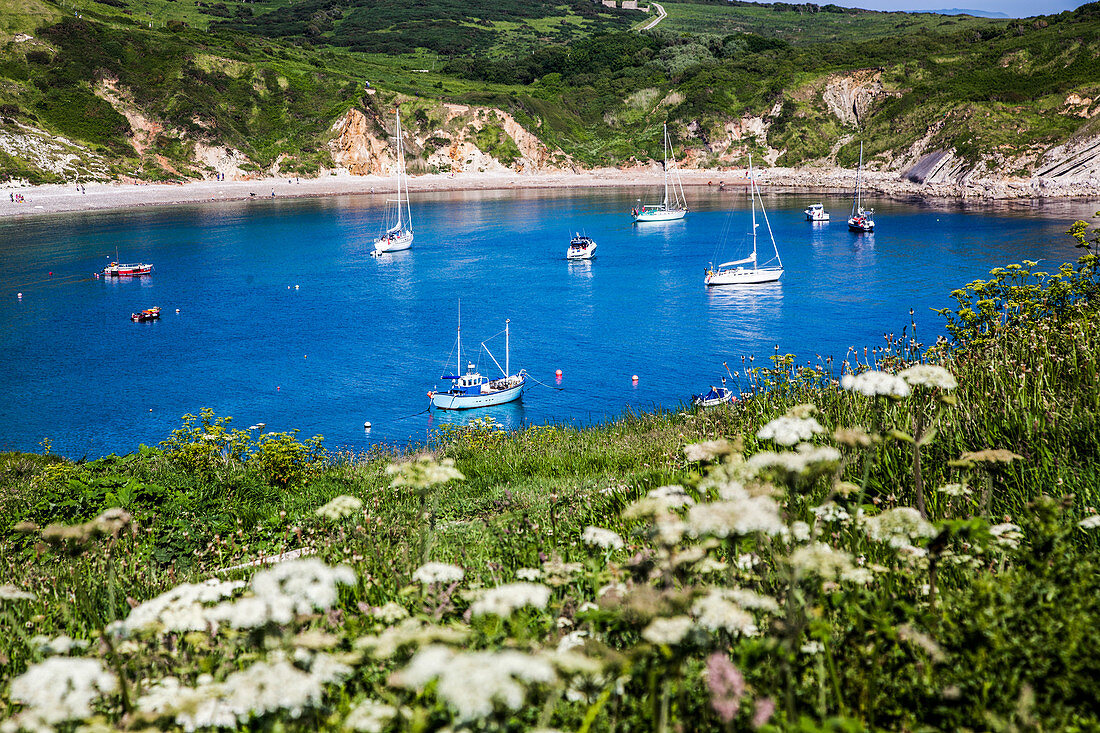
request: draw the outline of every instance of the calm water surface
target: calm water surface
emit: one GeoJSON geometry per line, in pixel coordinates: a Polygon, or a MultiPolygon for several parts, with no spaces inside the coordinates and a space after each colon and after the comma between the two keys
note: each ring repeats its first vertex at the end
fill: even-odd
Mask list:
{"type": "MultiPolygon", "coordinates": [[[[1026,259],[1044,260],[1050,268],[1077,255],[1064,233],[1070,220],[1092,216],[1088,202],[972,208],[876,201],[878,231],[868,236],[846,231],[847,198],[784,193],[764,197],[786,271],[780,284],[736,289],[704,288],[706,263],[746,257],[749,213],[743,192],[690,191],[691,214],[681,223],[634,225],[627,214],[639,191],[605,189],[586,191],[456,192],[414,196],[415,249],[376,260],[368,256],[385,206],[383,195],[215,204],[121,213],[78,214],[0,221],[0,450],[38,450],[46,437],[56,452],[76,458],[126,452],[165,439],[183,414],[210,407],[242,428],[261,421],[270,429],[324,435],[327,447],[362,450],[380,442],[400,445],[422,440],[441,423],[491,415],[509,425],[550,421],[588,423],[619,415],[624,409],[674,406],[719,380],[724,359],[736,371],[745,355],[756,355],[758,365],[778,347],[807,362],[881,344],[884,332],[899,332],[914,308],[920,338],[928,344],[942,329],[942,319],[929,309],[950,305],[948,293],[996,266],[1026,259]],[[461,298],[464,354],[479,359],[479,344],[511,324],[511,363],[551,386],[562,369],[561,391],[533,384],[520,403],[462,413],[426,412],[428,390],[443,386],[461,298]],[[114,258],[116,247],[123,261],[150,261],[157,270],[148,278],[103,280],[91,276],[114,258]],[[564,255],[572,231],[583,231],[598,240],[597,258],[590,262],[566,262],[564,255]],[[802,208],[819,200],[833,213],[833,223],[817,225],[803,221],[802,208]],[[160,322],[132,324],[131,311],[161,305],[160,322]]],[[[488,343],[503,365],[503,336],[488,343]]],[[[491,359],[480,354],[482,373],[495,374],[491,359]]]]}

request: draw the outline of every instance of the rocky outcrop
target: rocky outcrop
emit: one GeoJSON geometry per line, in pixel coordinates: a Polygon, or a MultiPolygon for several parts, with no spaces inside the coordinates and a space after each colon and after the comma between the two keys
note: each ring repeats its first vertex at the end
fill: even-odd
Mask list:
{"type": "Polygon", "coordinates": [[[880,101],[891,94],[882,83],[880,70],[859,70],[847,73],[832,75],[825,80],[821,93],[822,100],[830,112],[846,125],[859,126],[862,122],[880,101]]]}

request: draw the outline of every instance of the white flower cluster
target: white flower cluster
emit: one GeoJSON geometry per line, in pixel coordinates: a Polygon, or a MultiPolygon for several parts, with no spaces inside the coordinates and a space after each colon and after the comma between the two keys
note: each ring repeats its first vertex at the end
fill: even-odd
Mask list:
{"type": "Polygon", "coordinates": [[[844,523],[848,521],[851,517],[847,510],[834,502],[828,501],[821,505],[812,508],[812,512],[818,520],[827,523],[835,522],[844,523]]]}
{"type": "Polygon", "coordinates": [[[1023,538],[1023,534],[1022,530],[1018,525],[1011,523],[1002,523],[990,527],[989,531],[994,539],[994,543],[1000,548],[1005,549],[1016,549],[1019,545],[1023,538]]]}
{"type": "Polygon", "coordinates": [[[958,385],[954,376],[946,369],[940,366],[925,364],[917,364],[902,371],[897,375],[906,381],[910,386],[931,389],[941,389],[945,391],[954,390],[958,385]]]}
{"type": "Polygon", "coordinates": [[[689,510],[686,518],[687,530],[694,536],[711,536],[723,538],[733,535],[747,535],[759,532],[770,535],[779,535],[786,531],[786,527],[781,519],[778,506],[774,500],[766,496],[746,496],[730,501],[721,501],[696,505],[689,510]]]}
{"type": "Polygon", "coordinates": [[[753,616],[734,602],[731,595],[722,589],[712,589],[707,595],[695,601],[691,610],[700,626],[711,631],[723,630],[735,636],[749,637],[758,635],[759,631],[753,616]]]}
{"type": "Polygon", "coordinates": [[[1100,514],[1095,514],[1079,521],[1077,526],[1082,529],[1088,531],[1095,529],[1100,528],[1100,514]]]}
{"type": "Polygon", "coordinates": [[[461,644],[466,641],[467,633],[463,630],[451,627],[428,625],[415,618],[407,618],[397,625],[388,627],[379,635],[362,637],[356,640],[355,647],[368,652],[377,659],[388,659],[404,646],[420,646],[437,643],[461,644]]]}
{"type": "Polygon", "coordinates": [[[910,507],[897,507],[867,518],[865,524],[867,534],[870,539],[881,542],[885,542],[895,548],[899,548],[911,545],[913,540],[924,537],[931,537],[935,532],[935,527],[923,518],[917,510],[910,507]]]}
{"type": "Polygon", "coordinates": [[[387,473],[394,477],[391,485],[395,487],[404,486],[420,489],[425,489],[434,485],[446,483],[453,480],[461,480],[465,478],[463,474],[454,467],[454,462],[451,458],[437,462],[429,456],[421,456],[412,461],[390,464],[387,468],[387,473]]]}
{"type": "Polygon", "coordinates": [[[438,680],[435,693],[452,708],[461,723],[491,716],[495,701],[510,710],[519,710],[526,698],[526,688],[520,683],[549,683],[557,679],[552,665],[544,659],[511,650],[498,651],[456,652],[444,646],[432,645],[418,652],[406,667],[391,677],[391,684],[422,691],[432,680],[438,680]]]}
{"type": "Polygon", "coordinates": [[[506,619],[515,610],[522,607],[529,606],[540,609],[545,608],[549,600],[550,594],[550,588],[541,584],[522,582],[517,582],[496,587],[488,590],[481,598],[471,605],[470,609],[473,616],[478,616],[491,613],[506,619]]]}
{"type": "Polygon", "coordinates": [[[464,577],[464,570],[458,566],[437,562],[430,562],[423,565],[414,572],[412,577],[414,581],[425,584],[443,583],[447,584],[461,581],[464,577]]]}
{"type": "Polygon", "coordinates": [[[610,530],[593,526],[588,526],[582,534],[582,541],[591,546],[599,547],[605,550],[617,550],[624,548],[624,542],[621,536],[615,532],[610,530]]]}
{"type": "Polygon", "coordinates": [[[959,497],[968,496],[973,493],[965,483],[950,483],[938,488],[937,491],[947,496],[954,497],[959,497]]]}
{"type": "Polygon", "coordinates": [[[398,715],[398,710],[393,706],[372,700],[365,700],[351,710],[344,722],[344,728],[362,733],[382,733],[388,725],[398,715]]]}
{"type": "Polygon", "coordinates": [[[542,571],[537,568],[518,568],[515,573],[518,580],[525,581],[531,581],[531,582],[539,580],[542,576],[542,571]]]}
{"type": "Polygon", "coordinates": [[[217,625],[208,615],[211,610],[202,604],[215,602],[231,596],[239,589],[245,586],[244,581],[220,581],[212,579],[200,584],[182,584],[132,609],[127,618],[112,625],[111,630],[125,636],[143,632],[179,632],[212,630],[217,625]]]}
{"type": "Polygon", "coordinates": [[[690,462],[697,462],[709,460],[725,455],[731,452],[731,447],[728,441],[724,439],[715,440],[686,445],[684,448],[685,457],[690,462]]]}
{"type": "Polygon", "coordinates": [[[649,491],[646,496],[630,505],[623,514],[624,518],[635,519],[662,515],[679,508],[692,506],[695,502],[681,485],[665,485],[649,491]]]}
{"type": "Polygon", "coordinates": [[[816,434],[823,433],[824,429],[815,418],[811,417],[802,418],[784,415],[767,423],[756,433],[756,437],[762,440],[772,440],[781,445],[792,446],[802,441],[810,440],[816,434]]]}
{"type": "Polygon", "coordinates": [[[31,639],[32,646],[37,647],[39,651],[46,652],[51,656],[62,655],[66,655],[73,651],[81,651],[85,649],[89,646],[89,642],[84,640],[75,640],[67,635],[61,635],[52,639],[45,636],[36,636],[31,639]]]}
{"type": "Polygon", "coordinates": [[[751,590],[739,588],[731,588],[723,591],[728,599],[745,609],[756,610],[768,613],[777,613],[779,610],[779,604],[774,598],[765,595],[759,594],[751,590]]]}
{"type": "Polygon", "coordinates": [[[363,502],[356,497],[348,495],[340,495],[330,501],[316,510],[316,514],[321,517],[333,521],[337,521],[352,515],[360,511],[363,506],[363,502]]]}
{"type": "Polygon", "coordinates": [[[222,682],[216,682],[208,675],[201,676],[196,687],[185,687],[174,677],[162,678],[137,701],[138,709],[147,714],[170,717],[188,733],[200,728],[213,727],[235,728],[253,718],[284,709],[291,718],[298,718],[308,708],[320,704],[324,684],[338,681],[351,673],[351,669],[324,655],[316,655],[310,672],[302,671],[283,659],[255,663],[247,669],[231,674],[222,682]]]}
{"type": "Polygon", "coordinates": [[[793,474],[801,474],[812,468],[816,468],[824,464],[834,463],[840,460],[840,454],[838,450],[829,446],[822,446],[816,447],[803,443],[798,445],[795,451],[788,451],[779,453],[771,452],[762,452],[754,455],[747,461],[749,468],[755,471],[761,471],[771,469],[776,469],[793,474]]]}
{"type": "Polygon", "coordinates": [[[686,616],[678,616],[669,618],[655,618],[641,633],[643,638],[653,644],[671,646],[681,643],[694,626],[692,619],[686,616]]]}
{"type": "Polygon", "coordinates": [[[281,624],[290,622],[295,614],[303,614],[331,608],[338,599],[337,584],[353,585],[356,581],[355,573],[346,566],[330,567],[317,558],[289,560],[257,573],[251,583],[252,595],[216,606],[207,612],[207,617],[216,622],[225,622],[236,629],[257,628],[271,622],[281,624]]]}
{"type": "Polygon", "coordinates": [[[815,542],[798,549],[791,555],[790,562],[801,576],[815,575],[825,580],[839,579],[859,584],[867,583],[873,578],[870,570],[855,567],[851,557],[848,553],[821,542],[815,542]]]}
{"type": "Polygon", "coordinates": [[[15,726],[12,730],[52,730],[55,725],[67,720],[84,719],[92,714],[91,703],[101,696],[113,693],[117,688],[117,677],[105,670],[100,660],[80,658],[52,657],[29,667],[25,673],[11,681],[10,700],[26,705],[25,710],[13,719],[15,726]]]}
{"type": "Polygon", "coordinates": [[[0,585],[0,600],[34,600],[36,596],[32,593],[21,589],[14,585],[8,584],[0,585]]]}
{"type": "Polygon", "coordinates": [[[869,397],[876,397],[880,396],[898,398],[909,396],[911,392],[909,383],[900,377],[879,371],[868,371],[857,375],[849,374],[844,375],[841,380],[841,387],[846,390],[853,391],[869,397]]]}

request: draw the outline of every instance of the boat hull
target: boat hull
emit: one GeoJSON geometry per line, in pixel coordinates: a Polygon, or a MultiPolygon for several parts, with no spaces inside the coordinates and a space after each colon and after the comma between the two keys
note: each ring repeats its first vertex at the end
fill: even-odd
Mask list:
{"type": "Polygon", "coordinates": [[[410,249],[413,242],[414,236],[412,232],[405,232],[401,236],[392,238],[384,237],[375,240],[374,248],[376,252],[393,252],[406,250],[410,249]]]}
{"type": "Polygon", "coordinates": [[[476,394],[472,395],[456,394],[449,392],[437,392],[432,395],[432,406],[440,409],[451,410],[461,410],[492,406],[515,401],[521,397],[526,382],[525,378],[515,386],[486,394],[476,394]]]}
{"type": "Polygon", "coordinates": [[[125,265],[123,266],[109,266],[103,270],[105,276],[126,277],[141,276],[151,274],[153,267],[150,265],[125,265]]]}
{"type": "Polygon", "coordinates": [[[874,222],[858,222],[853,220],[849,220],[848,225],[850,231],[864,233],[869,233],[874,231],[874,222]]]}
{"type": "Polygon", "coordinates": [[[782,268],[742,269],[738,268],[734,270],[720,271],[708,274],[705,279],[706,286],[733,285],[742,285],[759,284],[778,281],[784,272],[782,268]]]}
{"type": "Polygon", "coordinates": [[[673,221],[683,219],[686,215],[687,209],[680,209],[678,210],[642,211],[634,215],[634,222],[658,222],[673,221]]]}
{"type": "Polygon", "coordinates": [[[567,259],[572,260],[583,260],[592,258],[597,247],[596,243],[586,248],[576,248],[570,247],[566,255],[567,259]]]}

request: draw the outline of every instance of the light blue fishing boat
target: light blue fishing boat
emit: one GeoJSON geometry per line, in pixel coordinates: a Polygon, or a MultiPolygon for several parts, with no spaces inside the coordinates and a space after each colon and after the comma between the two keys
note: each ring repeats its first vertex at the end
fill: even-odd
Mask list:
{"type": "Polygon", "coordinates": [[[455,374],[443,374],[440,379],[452,381],[452,387],[445,391],[429,391],[432,406],[442,409],[451,410],[469,409],[497,405],[514,401],[520,398],[526,385],[527,373],[523,369],[514,375],[510,373],[510,333],[509,328],[510,320],[506,320],[504,333],[506,350],[503,369],[483,341],[481,346],[504,376],[497,379],[490,379],[480,374],[475,364],[471,362],[467,364],[466,372],[462,374],[461,317],[459,313],[457,344],[457,368],[455,374]]]}

